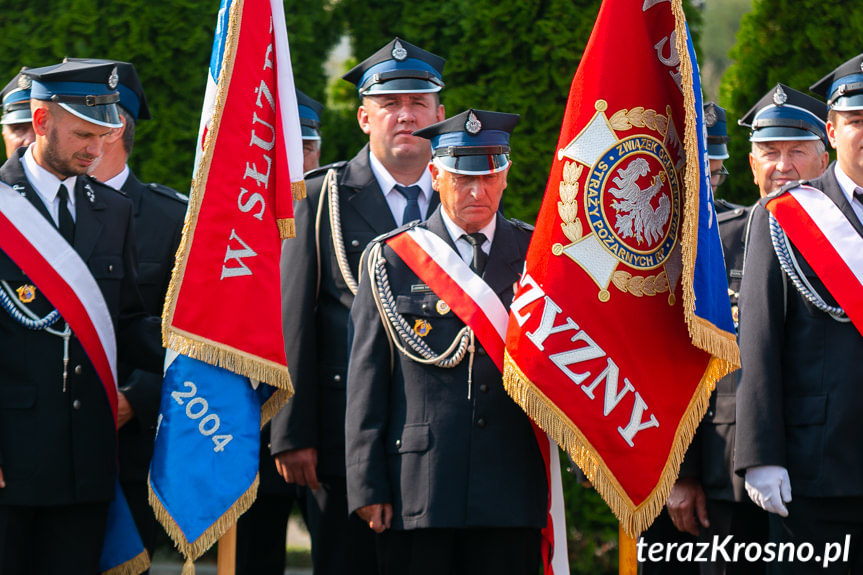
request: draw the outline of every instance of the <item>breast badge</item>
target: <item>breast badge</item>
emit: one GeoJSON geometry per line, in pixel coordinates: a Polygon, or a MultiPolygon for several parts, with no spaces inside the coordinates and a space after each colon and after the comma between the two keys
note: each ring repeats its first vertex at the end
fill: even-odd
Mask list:
{"type": "Polygon", "coordinates": [[[32,285],[26,284],[18,287],[16,290],[19,300],[23,303],[28,304],[34,301],[36,294],[36,287],[32,285]]]}
{"type": "Polygon", "coordinates": [[[564,163],[558,211],[562,221],[561,227],[570,244],[555,243],[551,249],[555,256],[567,256],[582,267],[599,287],[598,299],[604,303],[610,300],[609,286],[613,284],[619,291],[638,297],[667,293],[668,305],[675,304],[674,289],[683,269],[678,239],[681,223],[682,197],[678,174],[683,168],[684,153],[668,107],[665,115],[642,107],[620,110],[607,117],[605,100],[595,102],[595,114],[585,128],[567,145],[558,151],[558,159],[571,159],[564,163]],[[579,208],[584,210],[580,219],[579,208]]]}
{"type": "Polygon", "coordinates": [[[420,337],[425,337],[431,331],[432,327],[428,321],[423,319],[416,319],[413,327],[414,333],[420,337]]]}

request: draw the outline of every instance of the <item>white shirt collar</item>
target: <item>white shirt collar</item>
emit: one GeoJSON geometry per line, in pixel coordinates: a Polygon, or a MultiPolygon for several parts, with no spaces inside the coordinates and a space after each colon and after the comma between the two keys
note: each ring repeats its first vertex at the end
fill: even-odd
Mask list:
{"type": "Polygon", "coordinates": [[[835,165],[835,175],[842,191],[848,201],[851,202],[854,200],[854,191],[858,188],[863,188],[863,186],[856,184],[840,167],[838,161],[835,165]]]}
{"type": "MultiPolygon", "coordinates": [[[[473,249],[471,245],[468,241],[460,238],[467,233],[448,216],[442,205],[440,211],[443,222],[454,244],[458,249],[459,253],[464,261],[471,262],[473,255],[473,249]]],[[[487,254],[489,254],[496,227],[496,223],[497,213],[488,224],[478,231],[484,234],[487,238],[480,248],[487,254]]]]}
{"type": "MultiPolygon", "coordinates": [[[[389,172],[386,168],[375,156],[371,151],[369,151],[370,165],[371,169],[381,189],[385,196],[394,192],[394,186],[398,183],[389,172]]],[[[430,172],[426,169],[418,180],[411,185],[417,185],[422,189],[422,193],[426,203],[430,200],[432,189],[432,185],[430,172]]]]}
{"type": "Polygon", "coordinates": [[[53,215],[55,211],[53,208],[54,202],[61,183],[66,186],[69,193],[69,199],[70,209],[74,210],[75,202],[75,196],[74,192],[77,178],[76,176],[72,176],[61,181],[53,174],[38,164],[33,155],[33,150],[37,143],[32,143],[27,149],[22,158],[22,162],[26,177],[53,215]]]}
{"type": "Polygon", "coordinates": [[[115,176],[104,182],[107,185],[117,190],[121,190],[128,178],[130,171],[128,164],[124,164],[123,170],[115,176]]]}

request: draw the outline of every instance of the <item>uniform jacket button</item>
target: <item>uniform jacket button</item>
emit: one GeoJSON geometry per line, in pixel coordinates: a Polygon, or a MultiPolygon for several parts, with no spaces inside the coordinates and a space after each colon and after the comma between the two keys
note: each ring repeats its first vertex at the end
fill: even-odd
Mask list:
{"type": "Polygon", "coordinates": [[[396,449],[401,447],[401,440],[399,439],[398,438],[395,442],[396,449]]]}
{"type": "Polygon", "coordinates": [[[342,378],[340,374],[336,374],[333,379],[334,379],[335,382],[339,382],[343,379],[342,378]]]}
{"type": "Polygon", "coordinates": [[[82,365],[79,364],[74,367],[74,374],[77,375],[81,375],[83,371],[82,365]]]}
{"type": "Polygon", "coordinates": [[[82,405],[80,400],[76,399],[75,399],[72,404],[73,409],[76,410],[80,410],[82,405]]]}
{"type": "Polygon", "coordinates": [[[483,418],[479,418],[477,421],[477,426],[481,428],[484,428],[486,425],[486,420],[483,418]]]}
{"type": "Polygon", "coordinates": [[[113,264],[109,264],[108,266],[108,270],[109,272],[113,272],[114,268],[113,264]]]}
{"type": "Polygon", "coordinates": [[[713,417],[714,413],[713,410],[708,410],[707,414],[709,418],[710,417],[713,417]]]}
{"type": "Polygon", "coordinates": [[[487,352],[486,351],[482,346],[478,347],[477,353],[482,356],[486,355],[487,352]]]}
{"type": "Polygon", "coordinates": [[[351,245],[354,247],[358,247],[360,244],[359,240],[355,239],[354,238],[351,242],[351,245]]]}
{"type": "Polygon", "coordinates": [[[488,385],[484,383],[480,385],[479,389],[481,392],[486,393],[488,390],[488,385]]]}

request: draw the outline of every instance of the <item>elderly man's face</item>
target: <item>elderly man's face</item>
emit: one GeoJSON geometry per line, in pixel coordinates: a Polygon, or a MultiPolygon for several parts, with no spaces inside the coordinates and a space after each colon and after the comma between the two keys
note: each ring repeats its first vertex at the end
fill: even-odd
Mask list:
{"type": "Polygon", "coordinates": [[[813,179],[819,177],[827,167],[829,156],[817,140],[789,140],[785,141],[753,142],[752,149],[749,158],[754,180],[759,187],[760,195],[764,197],[774,192],[786,184],[802,179],[813,179]]]}
{"type": "Polygon", "coordinates": [[[316,140],[303,140],[303,172],[308,172],[319,167],[320,149],[320,141],[316,140]]]}
{"type": "Polygon", "coordinates": [[[507,175],[509,168],[494,174],[472,176],[452,173],[433,163],[430,166],[433,187],[439,194],[442,207],[453,221],[468,234],[476,232],[492,221],[497,212],[503,192],[507,185],[507,175]]]}

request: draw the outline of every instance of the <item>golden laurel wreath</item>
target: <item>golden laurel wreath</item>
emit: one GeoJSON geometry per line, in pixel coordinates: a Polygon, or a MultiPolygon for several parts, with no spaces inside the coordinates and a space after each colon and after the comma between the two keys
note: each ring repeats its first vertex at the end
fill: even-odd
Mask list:
{"type": "MultiPolygon", "coordinates": [[[[583,238],[583,227],[578,217],[578,206],[579,182],[584,166],[575,162],[567,161],[563,168],[563,178],[559,185],[559,193],[558,212],[561,219],[561,227],[564,234],[572,243],[583,238]]],[[[670,107],[666,108],[666,115],[659,114],[654,110],[638,107],[630,109],[621,109],[609,118],[609,124],[615,132],[629,130],[633,128],[646,128],[658,132],[664,140],[669,126],[670,107]]],[[[665,271],[649,276],[637,276],[625,271],[615,271],[612,277],[612,283],[621,291],[637,297],[651,296],[669,291],[668,279],[665,271]]],[[[596,109],[600,111],[605,109],[605,102],[601,100],[596,103],[596,109]]]]}

